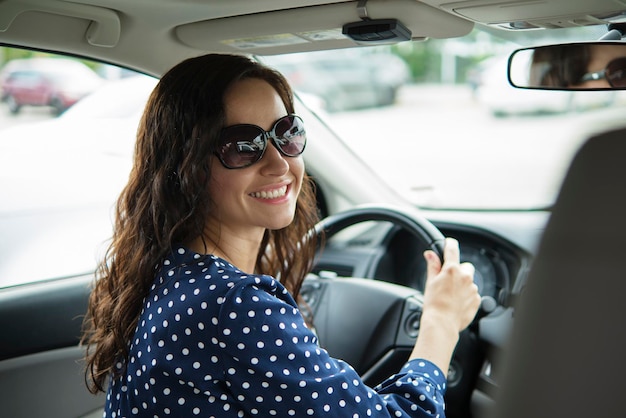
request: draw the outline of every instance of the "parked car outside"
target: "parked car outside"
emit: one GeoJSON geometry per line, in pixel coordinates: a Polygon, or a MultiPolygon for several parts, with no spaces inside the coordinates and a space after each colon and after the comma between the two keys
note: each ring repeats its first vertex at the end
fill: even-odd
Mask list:
{"type": "Polygon", "coordinates": [[[18,114],[23,106],[49,106],[55,114],[60,114],[85,96],[99,87],[105,81],[86,65],[76,60],[56,58],[30,58],[9,61],[4,67],[0,75],[1,100],[7,103],[9,110],[12,114],[18,114]]]}
{"type": "Polygon", "coordinates": [[[399,57],[388,52],[371,53],[366,56],[355,51],[351,54],[355,59],[349,59],[345,55],[339,56],[331,51],[292,54],[280,56],[264,57],[263,60],[283,73],[296,90],[318,96],[322,100],[324,109],[331,113],[335,112],[368,108],[391,105],[395,102],[399,88],[411,79],[407,64],[399,57]]]}

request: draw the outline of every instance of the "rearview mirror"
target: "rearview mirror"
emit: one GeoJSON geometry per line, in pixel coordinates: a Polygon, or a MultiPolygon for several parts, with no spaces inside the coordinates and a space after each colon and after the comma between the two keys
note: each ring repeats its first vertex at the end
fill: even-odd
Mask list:
{"type": "Polygon", "coordinates": [[[611,41],[600,41],[596,42],[553,45],[521,49],[514,52],[509,58],[508,73],[509,81],[514,87],[533,89],[562,90],[599,90],[626,89],[626,43],[611,41]]]}

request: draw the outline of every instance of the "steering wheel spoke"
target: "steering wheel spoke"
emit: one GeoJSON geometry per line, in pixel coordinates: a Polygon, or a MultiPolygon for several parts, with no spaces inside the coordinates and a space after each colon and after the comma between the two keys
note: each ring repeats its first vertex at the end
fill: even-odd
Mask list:
{"type": "Polygon", "coordinates": [[[422,305],[422,295],[417,290],[391,283],[361,278],[320,277],[312,276],[305,281],[301,291],[302,295],[313,315],[316,329],[321,345],[335,357],[346,361],[366,379],[371,380],[379,376],[383,379],[389,375],[390,362],[396,362],[402,365],[407,359],[417,336],[422,305]]]}

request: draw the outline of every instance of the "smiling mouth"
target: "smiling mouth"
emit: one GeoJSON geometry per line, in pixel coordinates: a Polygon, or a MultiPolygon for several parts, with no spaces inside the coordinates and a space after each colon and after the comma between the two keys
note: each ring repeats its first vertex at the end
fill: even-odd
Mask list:
{"type": "Polygon", "coordinates": [[[287,191],[287,187],[286,185],[279,188],[273,190],[257,192],[254,192],[250,194],[253,197],[261,199],[274,199],[285,196],[287,191]]]}

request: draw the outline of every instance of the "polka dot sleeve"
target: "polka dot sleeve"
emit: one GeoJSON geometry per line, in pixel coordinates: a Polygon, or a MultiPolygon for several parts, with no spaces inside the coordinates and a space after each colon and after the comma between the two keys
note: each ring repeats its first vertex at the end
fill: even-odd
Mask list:
{"type": "Polygon", "coordinates": [[[295,303],[280,283],[270,277],[264,276],[241,280],[227,293],[220,310],[218,331],[225,378],[228,388],[246,412],[261,416],[342,416],[361,417],[374,416],[411,417],[444,416],[443,399],[445,379],[435,365],[425,361],[411,361],[397,374],[374,389],[365,386],[355,371],[345,362],[331,358],[328,353],[317,345],[317,338],[307,327],[295,303]]]}

